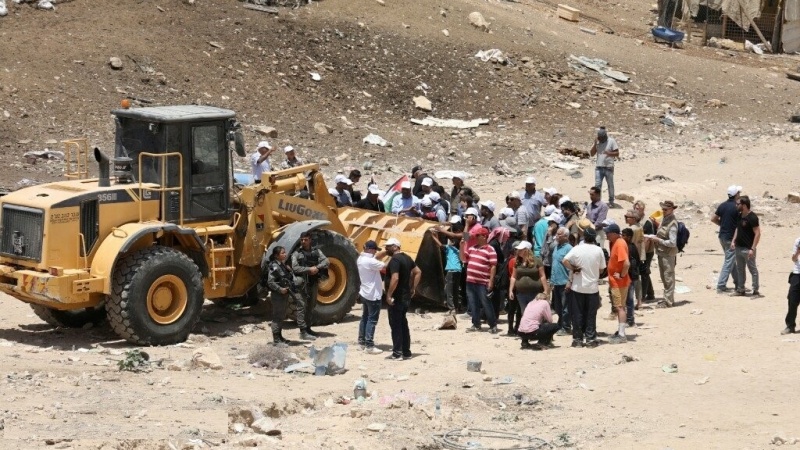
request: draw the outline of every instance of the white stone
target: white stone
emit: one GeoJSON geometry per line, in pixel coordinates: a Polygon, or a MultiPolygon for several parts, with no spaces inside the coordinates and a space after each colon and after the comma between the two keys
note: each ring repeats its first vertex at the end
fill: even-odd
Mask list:
{"type": "Polygon", "coordinates": [[[223,366],[219,357],[210,347],[201,347],[193,352],[192,361],[193,368],[208,368],[216,370],[222,369],[223,366]]]}
{"type": "Polygon", "coordinates": [[[489,28],[491,24],[485,20],[484,16],[479,12],[473,12],[469,14],[468,18],[471,24],[475,27],[485,32],[489,32],[489,28]]]}
{"type": "Polygon", "coordinates": [[[417,96],[412,98],[416,108],[426,111],[432,111],[432,105],[431,101],[424,96],[417,96]]]}

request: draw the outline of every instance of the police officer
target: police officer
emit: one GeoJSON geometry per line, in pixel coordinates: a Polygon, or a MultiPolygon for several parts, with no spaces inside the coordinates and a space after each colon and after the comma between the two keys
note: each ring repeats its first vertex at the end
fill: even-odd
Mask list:
{"type": "Polygon", "coordinates": [[[299,287],[300,294],[297,299],[297,324],[301,331],[301,339],[310,340],[319,335],[311,329],[313,312],[317,302],[318,286],[320,278],[329,266],[329,262],[326,256],[317,248],[312,248],[311,236],[310,232],[302,232],[300,239],[301,247],[291,255],[291,264],[295,277],[295,282],[299,287]]]}
{"type": "Polygon", "coordinates": [[[276,246],[273,250],[269,258],[267,274],[267,286],[271,294],[272,314],[272,319],[271,328],[274,345],[291,343],[282,336],[282,323],[286,315],[286,309],[289,302],[294,298],[298,297],[295,285],[293,272],[287,261],[287,253],[284,247],[280,246],[276,246]]]}

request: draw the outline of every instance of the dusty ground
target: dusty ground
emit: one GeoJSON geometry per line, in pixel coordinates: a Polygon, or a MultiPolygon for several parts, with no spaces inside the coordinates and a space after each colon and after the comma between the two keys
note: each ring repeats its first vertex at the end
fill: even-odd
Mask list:
{"type": "MultiPolygon", "coordinates": [[[[158,364],[146,373],[119,372],[116,365],[129,348],[107,329],[51,330],[24,305],[5,296],[0,321],[0,354],[5,382],[0,385],[0,445],[10,448],[154,448],[254,445],[277,448],[437,448],[432,435],[468,427],[534,435],[556,446],[591,448],[767,448],[775,436],[798,437],[793,396],[798,368],[798,336],[781,336],[790,247],[797,234],[798,206],[785,202],[786,194],[799,188],[792,180],[800,130],[786,119],[797,112],[798,85],[782,74],[798,65],[797,57],[754,55],[706,48],[667,49],[648,40],[649,5],[634,1],[570,3],[598,20],[573,24],[559,20],[545,2],[413,1],[327,1],[274,16],[244,9],[234,0],[162,3],[116,1],[112,12],[103,1],[73,0],[50,13],[11,4],[11,15],[0,20],[0,185],[12,189],[23,177],[38,183],[61,176],[58,163],[27,163],[22,153],[54,146],[47,141],[87,135],[91,143],[110,150],[112,130],[108,113],[125,95],[162,104],[193,102],[235,108],[246,126],[272,125],[279,130],[278,144],[292,144],[310,159],[329,158],[328,172],[373,161],[378,181],[391,181],[418,160],[434,169],[459,167],[477,176],[470,182],[484,197],[499,200],[529,172],[538,176],[540,187],[553,186],[583,201],[592,177],[590,164],[558,156],[557,147],[587,148],[596,125],[606,123],[623,148],[616,190],[645,200],[653,209],[659,199],[672,198],[681,205],[678,215],[693,231],[688,249],[678,262],[679,285],[690,288],[677,309],[643,311],[627,345],[572,350],[564,337],[546,352],[520,351],[518,340],[462,331],[436,331],[440,313],[410,314],[415,359],[397,363],[349,349],[346,374],[330,377],[285,374],[251,367],[247,356],[268,339],[267,322],[255,311],[232,311],[209,305],[193,339],[185,344],[146,350],[158,364]],[[707,289],[722,260],[709,215],[731,183],[743,185],[764,225],[759,255],[763,299],[731,298],[707,289]],[[631,82],[617,87],[676,99],[610,93],[598,74],[578,72],[567,65],[570,54],[602,58],[631,75],[631,82]],[[419,128],[407,120],[426,116],[412,102],[423,82],[437,118],[490,118],[490,124],[470,131],[419,128]],[[237,427],[252,420],[246,411],[257,411],[274,418],[280,441],[237,427]],[[209,347],[221,358],[222,370],[179,368],[200,347],[209,347]],[[339,404],[360,377],[366,377],[371,398],[361,404],[339,404]],[[506,51],[513,64],[501,66],[471,58],[479,50],[491,48],[506,51]],[[470,27],[466,15],[480,10],[492,24],[490,35],[470,27]],[[364,147],[360,139],[374,131],[395,144],[392,148],[364,147]],[[556,159],[580,164],[580,179],[549,166],[556,159]],[[481,359],[486,374],[465,371],[469,359],[481,359]],[[107,63],[111,56],[123,58],[124,70],[114,72],[107,63]],[[330,124],[333,134],[316,135],[314,122],[330,124]],[[658,121],[671,107],[676,126],[668,127],[658,121]],[[668,176],[674,182],[646,182],[647,174],[668,176]],[[579,26],[616,33],[583,34],[579,26]],[[387,424],[383,432],[366,431],[369,424],[387,424]],[[661,366],[677,363],[678,373],[664,373],[661,366]],[[637,360],[618,365],[623,353],[637,360]],[[512,384],[493,384],[508,375],[512,384]],[[308,73],[323,75],[317,84],[308,73]],[[726,106],[706,104],[716,98],[726,106]]],[[[355,341],[359,309],[342,323],[326,327],[320,345],[355,341]]],[[[375,340],[385,349],[391,340],[384,312],[375,340]]],[[[599,319],[600,332],[613,333],[615,323],[599,319]]],[[[477,436],[470,439],[488,446],[501,443],[477,436]]],[[[296,345],[292,349],[303,360],[308,349],[296,345]]],[[[249,130],[250,144],[259,137],[249,130]]]]}

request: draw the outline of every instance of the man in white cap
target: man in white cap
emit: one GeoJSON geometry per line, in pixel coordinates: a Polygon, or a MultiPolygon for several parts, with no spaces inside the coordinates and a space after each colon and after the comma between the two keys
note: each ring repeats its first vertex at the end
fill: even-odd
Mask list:
{"type": "Polygon", "coordinates": [[[602,190],[602,180],[606,180],[608,191],[608,205],[614,207],[614,165],[615,161],[619,156],[619,148],[614,138],[609,136],[605,127],[600,127],[597,131],[597,137],[590,151],[590,156],[597,156],[595,172],[595,187],[602,190]]]}
{"type": "Polygon", "coordinates": [[[724,253],[724,258],[722,267],[720,271],[716,287],[717,293],[723,293],[729,291],[727,284],[728,278],[732,276],[735,289],[739,289],[742,284],[739,280],[736,265],[735,252],[731,247],[731,243],[737,226],[737,222],[739,214],[736,204],[740,197],[742,186],[732,185],[727,188],[728,199],[717,207],[715,214],[710,221],[719,227],[718,233],[719,241],[724,253]]]}
{"type": "Polygon", "coordinates": [[[446,207],[443,203],[440,195],[437,191],[432,191],[427,196],[431,201],[433,205],[433,208],[436,213],[437,220],[443,223],[447,222],[449,207],[446,207]]]}
{"type": "Polygon", "coordinates": [[[412,217],[419,217],[419,205],[420,199],[412,195],[411,186],[410,181],[405,181],[401,183],[401,195],[395,196],[392,202],[392,214],[401,215],[412,217]]]}
{"type": "MultiPolygon", "coordinates": [[[[421,165],[415,165],[411,170],[411,178],[415,180],[414,184],[412,188],[412,194],[420,199],[427,194],[422,188],[422,183],[426,178],[430,178],[421,165]]],[[[430,186],[436,186],[438,185],[435,180],[431,179],[430,186]]]]}
{"type": "Polygon", "coordinates": [[[547,203],[544,196],[541,192],[537,192],[536,187],[536,177],[530,176],[525,179],[525,189],[521,197],[521,201],[527,212],[528,225],[528,229],[522,231],[529,242],[533,243],[533,229],[536,223],[541,217],[541,208],[547,203]]]}
{"type": "Polygon", "coordinates": [[[424,196],[420,201],[420,215],[423,219],[436,222],[443,223],[447,221],[447,216],[441,211],[437,212],[434,208],[433,202],[428,196],[424,196]]]}
{"type": "Polygon", "coordinates": [[[348,186],[352,185],[352,181],[344,175],[340,174],[335,177],[335,188],[338,193],[337,198],[337,204],[340,206],[353,206],[352,198],[350,193],[348,189],[348,186]]]}
{"type": "Polygon", "coordinates": [[[274,151],[272,147],[268,141],[260,141],[257,146],[256,151],[250,155],[251,168],[255,183],[257,184],[261,183],[263,173],[271,171],[271,166],[269,161],[269,157],[274,151]]]}
{"type": "Polygon", "coordinates": [[[433,179],[429,177],[422,178],[420,185],[420,191],[415,195],[419,198],[429,195],[432,191],[432,187],[434,183],[433,179]]]}
{"type": "Polygon", "coordinates": [[[498,219],[494,216],[495,207],[495,203],[490,200],[481,203],[480,205],[481,225],[488,229],[489,231],[493,231],[496,228],[500,227],[500,223],[498,219]]]}
{"type": "Polygon", "coordinates": [[[528,228],[532,225],[529,217],[527,208],[522,205],[520,193],[516,191],[512,191],[507,195],[509,207],[514,211],[514,225],[512,229],[517,230],[520,239],[525,240],[527,237],[528,228]]]}
{"type": "Polygon", "coordinates": [[[384,203],[380,199],[381,191],[376,185],[372,184],[369,185],[367,194],[365,198],[355,204],[355,207],[368,210],[380,212],[386,212],[384,203]]]}
{"type": "Polygon", "coordinates": [[[300,158],[296,157],[296,150],[290,145],[284,147],[285,160],[281,162],[280,169],[287,169],[302,165],[306,162],[300,158]]]}
{"type": "Polygon", "coordinates": [[[391,257],[388,263],[385,277],[386,287],[386,299],[388,306],[388,313],[392,339],[392,360],[403,360],[410,359],[412,355],[410,348],[410,332],[406,315],[411,300],[414,296],[421,277],[421,271],[412,258],[400,250],[401,244],[397,238],[389,238],[385,244],[386,253],[391,257]]]}

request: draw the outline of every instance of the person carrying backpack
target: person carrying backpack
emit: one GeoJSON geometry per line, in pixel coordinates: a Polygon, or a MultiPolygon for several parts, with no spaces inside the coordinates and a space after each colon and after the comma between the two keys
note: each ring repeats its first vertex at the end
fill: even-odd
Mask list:
{"type": "Polygon", "coordinates": [[[662,282],[664,285],[664,299],[657,304],[657,308],[669,308],[674,306],[675,274],[676,259],[678,252],[678,232],[679,224],[674,214],[677,207],[673,201],[669,200],[660,203],[663,214],[662,222],[656,234],[654,235],[645,235],[646,239],[655,244],[655,252],[658,260],[659,270],[662,282]]]}

